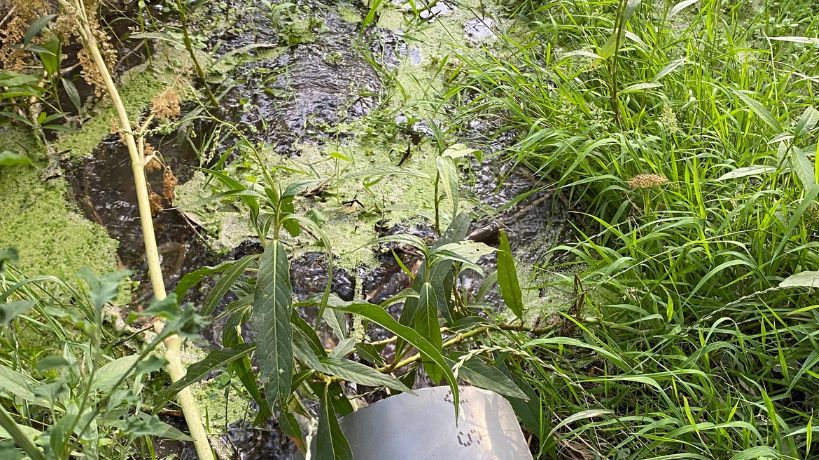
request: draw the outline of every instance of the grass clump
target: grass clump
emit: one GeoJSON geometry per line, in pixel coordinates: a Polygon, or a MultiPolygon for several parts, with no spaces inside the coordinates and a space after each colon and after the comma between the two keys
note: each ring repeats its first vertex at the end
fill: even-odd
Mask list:
{"type": "Polygon", "coordinates": [[[523,425],[539,437],[539,455],[591,458],[809,458],[812,454],[813,411],[817,403],[817,307],[814,287],[819,261],[816,250],[817,187],[817,77],[819,73],[816,4],[806,1],[725,3],[720,1],[647,3],[604,1],[600,2],[529,2],[519,18],[530,32],[507,40],[507,55],[477,59],[463,58],[471,70],[462,93],[469,95],[468,117],[489,110],[501,116],[505,129],[518,132],[521,140],[510,152],[517,161],[551,180],[577,203],[590,224],[576,231],[576,242],[558,248],[578,270],[578,302],[563,318],[572,327],[533,341],[513,334],[508,336],[526,351],[517,364],[541,402],[523,425]]]}

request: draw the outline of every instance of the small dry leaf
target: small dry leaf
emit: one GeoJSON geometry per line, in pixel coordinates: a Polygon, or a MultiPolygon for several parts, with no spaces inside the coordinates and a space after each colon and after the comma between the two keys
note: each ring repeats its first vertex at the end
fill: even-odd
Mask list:
{"type": "Polygon", "coordinates": [[[149,199],[152,216],[158,215],[164,208],[163,201],[162,197],[154,192],[150,192],[149,199]]]}
{"type": "Polygon", "coordinates": [[[163,178],[163,196],[170,202],[172,202],[174,197],[175,189],[178,184],[178,180],[169,167],[166,167],[164,171],[163,178]]]}

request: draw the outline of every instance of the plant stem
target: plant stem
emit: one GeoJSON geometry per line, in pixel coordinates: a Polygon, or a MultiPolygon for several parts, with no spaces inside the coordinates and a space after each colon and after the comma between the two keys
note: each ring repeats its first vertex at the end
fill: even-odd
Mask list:
{"type": "MultiPolygon", "coordinates": [[[[101,75],[118,116],[125,142],[129,152],[134,179],[149,275],[155,298],[159,300],[166,298],[166,294],[151,214],[147,184],[144,172],[144,161],[139,151],[127,112],[91,30],[82,0],[72,0],[79,16],[79,31],[85,45],[101,75]]],[[[212,459],[213,455],[201,419],[198,407],[188,387],[178,392],[177,399],[182,410],[198,455],[200,459],[212,459]]],[[[173,382],[183,379],[186,372],[181,361],[181,342],[178,336],[174,335],[165,339],[167,366],[167,370],[173,382]]],[[[164,327],[164,321],[157,320],[153,325],[159,333],[164,327]]]]}
{"type": "Polygon", "coordinates": [[[45,460],[45,456],[29,437],[23,433],[18,424],[13,419],[9,413],[0,404],[0,425],[11,437],[15,441],[19,447],[23,449],[32,460],[45,460]]]}
{"type": "Polygon", "coordinates": [[[199,62],[192,44],[192,41],[189,34],[187,17],[185,9],[186,7],[182,1],[176,0],[176,5],[179,12],[179,16],[182,26],[183,39],[184,45],[190,56],[193,62],[196,73],[204,88],[210,104],[214,107],[218,107],[218,102],[211,90],[206,78],[204,71],[199,62]]]}

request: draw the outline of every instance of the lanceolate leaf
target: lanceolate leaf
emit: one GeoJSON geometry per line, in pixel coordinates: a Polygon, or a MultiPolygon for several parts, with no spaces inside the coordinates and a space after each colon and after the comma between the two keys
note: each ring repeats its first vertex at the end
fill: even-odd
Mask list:
{"type": "Polygon", "coordinates": [[[520,399],[526,402],[529,398],[528,395],[521,390],[510,378],[505,375],[498,369],[487,365],[477,357],[472,357],[465,362],[459,371],[459,377],[463,378],[475,386],[489,390],[508,397],[520,399]]]}
{"type": "Polygon", "coordinates": [[[352,303],[344,307],[330,306],[365,318],[383,327],[413,346],[442,369],[455,399],[455,412],[456,418],[459,411],[459,394],[457,382],[453,373],[439,350],[414,330],[397,322],[384,310],[380,306],[366,303],[352,303]]]}
{"type": "Polygon", "coordinates": [[[498,272],[498,284],[505,303],[513,312],[518,318],[522,318],[523,312],[523,306],[522,295],[512,254],[510,245],[506,234],[502,230],[499,232],[500,242],[497,258],[498,272]]]}
{"type": "MultiPolygon", "coordinates": [[[[428,282],[423,284],[420,293],[418,307],[415,322],[415,329],[438,350],[442,350],[442,336],[438,319],[438,304],[436,294],[432,285],[428,282]]],[[[432,381],[438,383],[442,376],[441,371],[436,364],[426,357],[423,360],[424,368],[432,381]]]]}
{"type": "MultiPolygon", "coordinates": [[[[243,260],[245,258],[235,261],[227,261],[214,266],[204,266],[186,274],[181,278],[175,290],[178,299],[182,299],[189,290],[201,282],[205,277],[224,272],[243,260]]],[[[256,257],[254,256],[246,256],[249,257],[256,257]]]]}
{"type": "Polygon", "coordinates": [[[231,288],[248,267],[255,259],[256,255],[248,255],[238,260],[231,266],[225,269],[225,272],[208,295],[205,300],[202,307],[202,315],[210,315],[215,309],[224,296],[229,292],[231,288]]]}
{"type": "Polygon", "coordinates": [[[315,459],[317,460],[352,460],[353,456],[352,451],[340,428],[331,399],[331,394],[326,385],[322,394],[322,399],[319,412],[319,418],[316,439],[317,437],[315,459]]]}
{"type": "Polygon", "coordinates": [[[207,357],[189,366],[185,377],[175,382],[161,393],[159,397],[159,402],[155,405],[157,409],[161,407],[178,393],[182,389],[205,378],[213,371],[220,369],[237,360],[244,358],[254,350],[255,346],[251,344],[242,344],[230,349],[215,350],[209,353],[207,357]]]}
{"type": "Polygon", "coordinates": [[[283,245],[279,240],[270,241],[261,258],[254,297],[253,318],[258,333],[257,344],[257,360],[259,365],[261,379],[265,387],[265,395],[271,406],[278,400],[284,398],[290,391],[293,368],[292,326],[290,321],[291,313],[292,291],[289,279],[289,265],[283,245]]]}
{"type": "Polygon", "coordinates": [[[346,359],[342,359],[329,357],[325,357],[320,360],[324,372],[358,384],[374,387],[384,386],[402,392],[411,392],[411,390],[399,380],[389,375],[384,374],[370,367],[360,363],[346,359]]]}

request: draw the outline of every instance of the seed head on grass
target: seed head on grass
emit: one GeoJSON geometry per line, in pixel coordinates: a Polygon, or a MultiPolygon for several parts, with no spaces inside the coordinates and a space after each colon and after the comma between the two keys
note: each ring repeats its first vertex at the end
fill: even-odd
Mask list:
{"type": "Polygon", "coordinates": [[[680,132],[678,121],[676,114],[671,106],[667,104],[663,106],[662,111],[660,118],[660,123],[664,126],[668,133],[675,134],[680,132]]]}
{"type": "Polygon", "coordinates": [[[628,187],[633,190],[642,190],[660,187],[669,183],[668,178],[662,175],[656,174],[638,174],[628,181],[628,187]]]}

